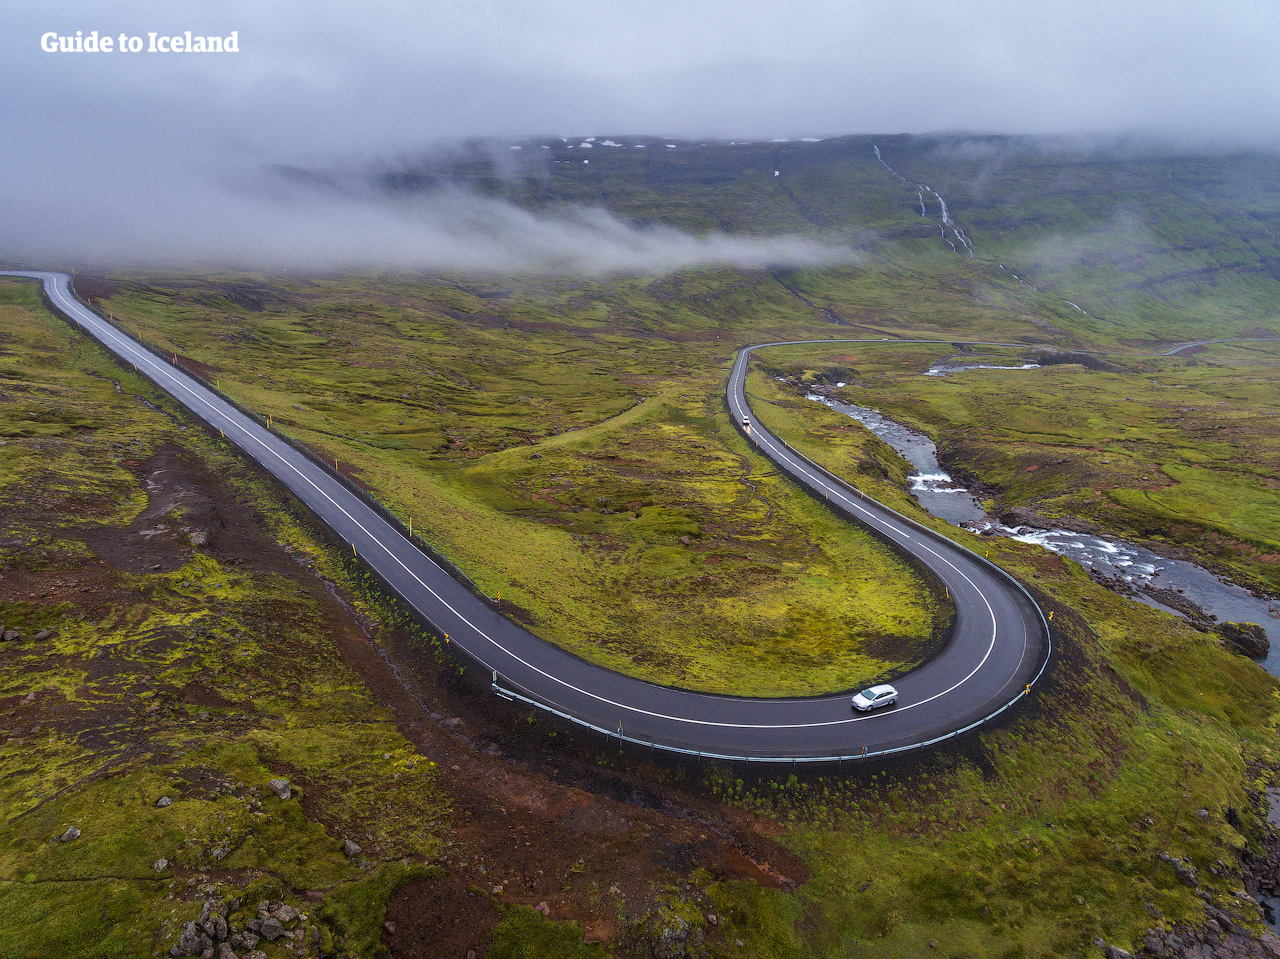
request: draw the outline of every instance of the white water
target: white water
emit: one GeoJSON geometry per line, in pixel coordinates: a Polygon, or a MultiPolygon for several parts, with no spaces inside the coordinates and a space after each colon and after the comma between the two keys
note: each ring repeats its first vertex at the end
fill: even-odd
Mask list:
{"type": "Polygon", "coordinates": [[[1025,363],[1017,365],[1007,365],[985,364],[980,363],[970,364],[941,362],[934,365],[922,375],[929,376],[945,376],[971,370],[1013,370],[1017,371],[1042,368],[1039,363],[1025,363]]]}
{"type": "Polygon", "coordinates": [[[882,155],[878,145],[873,145],[873,151],[877,160],[888,172],[901,181],[917,187],[922,218],[928,219],[927,208],[923,193],[928,192],[938,201],[941,220],[939,227],[941,236],[956,254],[961,251],[956,245],[957,240],[972,259],[974,255],[974,247],[967,235],[961,230],[951,217],[946,203],[939,193],[927,185],[908,180],[887,164],[882,155]],[[954,240],[946,234],[949,227],[954,240]]]}
{"type": "Polygon", "coordinates": [[[1043,529],[1028,526],[1008,527],[990,518],[976,498],[938,465],[936,445],[928,438],[892,420],[876,409],[841,402],[811,393],[807,398],[820,402],[859,421],[916,468],[908,479],[912,496],[933,515],[983,535],[1008,537],[1020,542],[1034,544],[1079,563],[1083,567],[1129,583],[1136,589],[1133,599],[1182,617],[1182,613],[1141,592],[1145,586],[1180,593],[1219,622],[1253,622],[1261,625],[1271,642],[1271,652],[1262,665],[1269,672],[1280,677],[1280,603],[1253,596],[1250,592],[1194,564],[1167,558],[1141,546],[1121,540],[1057,528],[1043,529]]]}

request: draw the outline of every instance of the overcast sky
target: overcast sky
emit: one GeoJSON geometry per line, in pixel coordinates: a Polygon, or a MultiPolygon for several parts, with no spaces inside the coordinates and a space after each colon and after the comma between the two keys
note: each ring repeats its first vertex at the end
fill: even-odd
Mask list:
{"type": "Polygon", "coordinates": [[[765,137],[958,130],[1021,133],[1147,132],[1224,145],[1280,145],[1280,4],[1272,0],[1227,0],[1217,3],[1158,0],[1076,0],[1051,6],[1019,0],[802,0],[785,3],[754,0],[503,0],[496,2],[343,2],[274,0],[162,3],[151,0],[6,0],[0,8],[0,112],[5,144],[0,150],[0,215],[12,230],[36,231],[37,195],[45,198],[45,231],[120,227],[123,200],[175,217],[174,198],[197,182],[206,188],[268,163],[346,161],[386,156],[444,136],[525,134],[765,137]],[[41,52],[41,34],[77,32],[239,35],[239,54],[66,54],[41,52]]]}

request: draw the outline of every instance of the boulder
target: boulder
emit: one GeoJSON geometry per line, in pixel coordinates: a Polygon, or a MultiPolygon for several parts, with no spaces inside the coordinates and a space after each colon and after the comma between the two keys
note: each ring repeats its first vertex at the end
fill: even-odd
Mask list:
{"type": "Polygon", "coordinates": [[[76,826],[70,826],[59,838],[59,840],[64,843],[72,841],[76,839],[81,835],[81,831],[76,826]]]}
{"type": "Polygon", "coordinates": [[[261,921],[260,926],[260,930],[262,937],[270,941],[274,941],[280,938],[284,933],[284,928],[282,923],[273,917],[270,917],[261,921]]]}
{"type": "Polygon", "coordinates": [[[192,921],[187,923],[182,932],[177,943],[170,951],[170,955],[174,957],[186,957],[196,955],[202,951],[203,947],[199,931],[196,922],[192,921]]]}
{"type": "Polygon", "coordinates": [[[288,800],[291,796],[291,787],[289,781],[282,779],[271,779],[268,784],[281,800],[288,800]]]}
{"type": "Polygon", "coordinates": [[[161,872],[168,868],[168,859],[160,858],[153,865],[154,871],[161,872]]]}
{"type": "Polygon", "coordinates": [[[361,846],[350,839],[346,839],[343,844],[344,854],[350,858],[354,858],[360,854],[362,850],[361,846]]]}
{"type": "Polygon", "coordinates": [[[155,803],[156,807],[161,808],[165,808],[172,805],[172,801],[168,796],[162,797],[155,803]]]}
{"type": "Polygon", "coordinates": [[[223,942],[219,944],[218,955],[218,959],[239,959],[239,958],[229,943],[223,942]]]}
{"type": "Polygon", "coordinates": [[[1226,622],[1218,625],[1216,629],[1230,648],[1253,659],[1265,658],[1270,650],[1270,642],[1264,630],[1260,625],[1253,623],[1226,622]]]}
{"type": "Polygon", "coordinates": [[[34,635],[34,640],[39,641],[47,640],[53,636],[53,632],[48,629],[42,629],[34,635]]]}

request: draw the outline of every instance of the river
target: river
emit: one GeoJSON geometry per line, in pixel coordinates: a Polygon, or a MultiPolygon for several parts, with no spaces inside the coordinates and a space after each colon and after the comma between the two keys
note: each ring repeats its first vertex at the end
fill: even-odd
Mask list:
{"type": "MultiPolygon", "coordinates": [[[[911,495],[932,515],[984,535],[997,535],[1040,546],[1110,578],[1118,579],[1132,586],[1134,599],[1182,617],[1183,613],[1145,590],[1167,590],[1182,596],[1218,622],[1253,622],[1262,626],[1271,642],[1271,653],[1261,664],[1269,672],[1280,677],[1280,603],[1263,599],[1193,563],[1164,557],[1144,547],[1118,539],[1054,528],[1008,527],[990,517],[975,496],[951,477],[938,462],[936,445],[926,436],[888,418],[877,410],[810,393],[807,397],[855,419],[900,454],[916,471],[909,477],[911,495]]],[[[973,367],[967,366],[929,372],[936,376],[973,367]]]]}

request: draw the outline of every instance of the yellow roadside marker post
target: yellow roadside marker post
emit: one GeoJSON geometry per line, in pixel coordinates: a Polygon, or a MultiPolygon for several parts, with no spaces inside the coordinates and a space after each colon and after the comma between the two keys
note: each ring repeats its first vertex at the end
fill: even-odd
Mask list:
{"type": "Polygon", "coordinates": [[[1048,617],[1049,621],[1052,621],[1054,613],[1053,611],[1050,611],[1048,617]]]}

